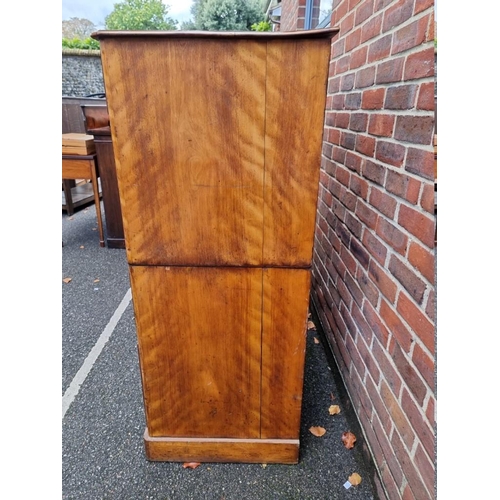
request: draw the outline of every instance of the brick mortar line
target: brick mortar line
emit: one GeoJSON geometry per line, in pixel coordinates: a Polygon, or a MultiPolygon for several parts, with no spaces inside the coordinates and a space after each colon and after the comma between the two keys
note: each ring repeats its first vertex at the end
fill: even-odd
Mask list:
{"type": "MultiPolygon", "coordinates": [[[[347,108],[337,109],[333,108],[325,110],[328,113],[341,113],[362,114],[366,114],[370,116],[385,115],[395,116],[396,118],[399,116],[417,116],[415,117],[430,116],[435,117],[435,110],[425,110],[416,108],[404,109],[385,108],[375,109],[371,109],[357,108],[353,109],[347,108]]],[[[324,127],[349,131],[355,133],[359,133],[359,131],[325,124],[324,127]]],[[[351,95],[354,93],[350,91],[343,91],[338,93],[329,95],[351,95]]],[[[366,87],[367,90],[376,90],[382,88],[392,88],[394,87],[380,85],[378,88],[366,87]]],[[[372,134],[368,134],[374,137],[379,137],[372,134]]],[[[407,85],[404,82],[401,86],[407,85]]],[[[357,92],[362,94],[362,91],[357,92]]]]}
{"type": "MultiPolygon", "coordinates": [[[[380,311],[380,303],[383,296],[391,309],[402,322],[409,332],[414,332],[414,331],[404,318],[390,302],[380,290],[376,283],[374,283],[367,273],[367,279],[380,291],[377,307],[375,308],[378,314],[380,311]]],[[[395,279],[392,280],[396,287],[395,305],[397,304],[401,291],[405,291],[404,287],[391,273],[388,275],[395,279]]],[[[418,344],[422,350],[432,358],[433,356],[421,340],[419,336],[415,333],[412,337],[418,344]]],[[[409,293],[406,293],[406,295],[412,302],[433,325],[434,323],[427,315],[424,308],[416,303],[409,293]]],[[[390,247],[388,247],[388,252],[386,258],[386,263],[383,267],[389,271],[387,265],[388,260],[390,260],[390,256],[395,255],[400,256],[390,247]]],[[[354,256],[348,247],[343,244],[342,245],[354,259],[358,265],[360,265],[358,260],[354,256]]],[[[381,320],[391,334],[392,336],[392,332],[390,328],[383,319],[384,318],[380,317],[381,320]]],[[[341,296],[341,302],[343,302],[350,313],[351,308],[341,296]]],[[[338,273],[339,276],[347,288],[345,276],[338,273]]],[[[384,242],[378,238],[377,234],[373,232],[373,236],[375,237],[385,246],[384,242]]],[[[354,281],[357,281],[352,275],[346,267],[346,271],[354,281]]],[[[409,360],[419,373],[419,369],[415,366],[411,358],[407,356],[409,360]]],[[[427,300],[430,289],[434,287],[431,283],[430,288],[426,286],[426,293],[428,289],[427,300]]],[[[426,387],[428,387],[427,382],[421,377],[426,387]]],[[[410,264],[411,268],[418,272],[419,271],[410,264]]],[[[353,302],[354,299],[350,291],[349,293],[353,302]]],[[[367,230],[371,232],[371,230],[365,226],[364,230],[367,230]]],[[[349,228],[346,225],[346,229],[350,232],[349,228]]],[[[370,254],[370,260],[374,259],[370,254]]],[[[327,224],[331,227],[327,220],[327,224]]],[[[325,268],[329,276],[328,270],[325,268]]],[[[423,305],[425,302],[423,297],[423,299],[423,305]]],[[[335,251],[340,256],[339,253],[335,251]]],[[[405,259],[408,263],[407,259],[405,259]]],[[[379,265],[377,261],[377,265],[379,265]]]]}
{"type": "MultiPolygon", "coordinates": [[[[397,204],[393,220],[384,214],[367,200],[361,199],[379,215],[388,221],[393,223],[399,227],[403,232],[411,238],[419,241],[422,246],[432,252],[436,249],[428,247],[428,246],[405,228],[399,224],[397,220],[401,203],[402,204],[417,211],[428,218],[432,220],[433,215],[418,205],[414,205],[405,199],[388,191],[385,186],[377,184],[361,174],[351,170],[341,163],[341,165],[348,170],[351,175],[355,175],[368,183],[369,193],[373,187],[379,188],[385,194],[396,200],[397,204]]],[[[433,181],[420,177],[405,170],[397,170],[397,167],[390,166],[380,162],[383,167],[387,170],[391,167],[390,170],[396,173],[403,173],[409,177],[419,181],[423,184],[426,182],[430,185],[434,185],[433,181]]],[[[333,198],[337,200],[351,213],[355,216],[364,227],[369,227],[356,216],[355,212],[351,212],[335,195],[328,190],[328,188],[321,184],[324,189],[331,194],[333,198]]],[[[345,186],[333,176],[330,175],[325,172],[330,178],[337,180],[347,190],[355,194],[351,189],[345,186]]],[[[323,202],[327,208],[331,208],[323,202]]]]}
{"type": "MultiPolygon", "coordinates": [[[[402,145],[406,148],[405,159],[402,163],[406,163],[406,158],[407,152],[410,147],[424,151],[434,153],[434,146],[407,142],[396,139],[392,137],[376,136],[372,134],[361,132],[354,132],[349,129],[344,129],[336,127],[327,127],[330,129],[335,129],[341,131],[346,131],[353,134],[366,136],[372,138],[377,142],[381,140],[393,144],[402,145]]],[[[323,140],[323,144],[340,148],[346,151],[350,151],[358,155],[363,159],[367,159],[371,161],[377,162],[382,166],[393,169],[401,169],[411,176],[417,179],[427,181],[431,183],[436,182],[432,180],[407,171],[399,167],[394,166],[379,160],[374,156],[369,156],[356,149],[349,149],[335,143],[331,143],[326,140],[323,140]]],[[[350,172],[354,171],[342,163],[338,162],[333,159],[328,157],[322,152],[321,157],[331,162],[345,166],[350,172]]],[[[331,177],[333,177],[324,169],[321,170],[331,177]]],[[[367,178],[366,179],[370,182],[374,182],[367,178]]]]}
{"type": "MultiPolygon", "coordinates": [[[[390,34],[393,34],[402,28],[406,27],[428,15],[432,15],[435,9],[432,6],[415,15],[412,11],[412,15],[402,23],[393,26],[384,32],[382,28],[384,21],[386,11],[390,9],[391,5],[389,5],[381,10],[372,12],[362,23],[355,25],[348,31],[339,36],[332,42],[334,43],[339,41],[354,33],[356,30],[361,29],[378,15],[382,15],[381,24],[381,32],[377,35],[356,46],[356,49],[371,45],[377,41],[390,34]]],[[[335,27],[340,27],[340,24],[353,12],[358,8],[358,4],[352,9],[347,11],[346,15],[345,15],[335,23],[335,27]]],[[[420,46],[428,43],[434,45],[434,41],[432,40],[420,45],[420,46]]],[[[342,55],[337,57],[341,57],[347,53],[345,51],[342,55]]],[[[400,53],[406,52],[405,50],[400,53]]]]}

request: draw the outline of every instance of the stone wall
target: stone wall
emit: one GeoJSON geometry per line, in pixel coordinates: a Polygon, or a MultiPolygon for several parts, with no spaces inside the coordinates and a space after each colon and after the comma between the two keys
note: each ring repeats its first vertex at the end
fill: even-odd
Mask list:
{"type": "Polygon", "coordinates": [[[96,50],[63,49],[62,56],[62,96],[79,97],[83,97],[91,94],[104,93],[104,87],[100,51],[96,50]]]}

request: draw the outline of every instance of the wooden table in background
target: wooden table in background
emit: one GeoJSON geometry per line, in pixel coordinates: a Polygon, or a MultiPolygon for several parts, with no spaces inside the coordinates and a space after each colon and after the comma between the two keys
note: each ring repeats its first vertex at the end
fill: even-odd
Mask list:
{"type": "MultiPolygon", "coordinates": [[[[99,237],[99,243],[101,247],[105,247],[104,235],[100,203],[100,198],[98,178],[96,162],[96,154],[90,155],[62,155],[62,173],[63,185],[67,188],[66,180],[87,179],[91,180],[94,197],[94,201],[96,209],[99,237]]],[[[67,196],[66,203],[71,199],[71,196],[67,196]]]]}

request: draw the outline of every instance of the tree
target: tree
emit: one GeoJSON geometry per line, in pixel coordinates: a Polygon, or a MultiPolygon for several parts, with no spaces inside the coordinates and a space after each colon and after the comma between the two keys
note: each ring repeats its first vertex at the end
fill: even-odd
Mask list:
{"type": "Polygon", "coordinates": [[[105,27],[109,30],[173,30],[177,29],[177,22],[168,16],[168,11],[169,7],[163,4],[161,0],[125,0],[114,5],[114,9],[105,19],[105,27]]]}
{"type": "Polygon", "coordinates": [[[202,29],[197,26],[196,20],[198,19],[203,4],[207,0],[192,0],[192,4],[190,10],[191,16],[192,14],[192,19],[185,21],[181,23],[181,30],[197,30],[202,29]]]}
{"type": "Polygon", "coordinates": [[[88,38],[98,28],[90,20],[82,18],[73,17],[68,20],[62,20],[62,38],[72,40],[76,38],[82,40],[88,38]]]}
{"type": "Polygon", "coordinates": [[[268,31],[272,31],[272,26],[270,22],[268,21],[260,21],[259,23],[255,23],[251,25],[251,30],[261,32],[268,31]]]}
{"type": "Polygon", "coordinates": [[[253,24],[258,23],[264,19],[265,14],[260,0],[195,0],[192,7],[191,12],[194,17],[194,24],[197,30],[214,31],[246,31],[250,30],[253,24]]]}
{"type": "Polygon", "coordinates": [[[206,0],[193,0],[192,7],[191,5],[190,11],[194,19],[196,20],[200,14],[201,11],[206,0]]]}
{"type": "Polygon", "coordinates": [[[193,20],[189,20],[187,21],[183,21],[181,24],[181,30],[186,31],[197,30],[196,25],[193,20]]]}

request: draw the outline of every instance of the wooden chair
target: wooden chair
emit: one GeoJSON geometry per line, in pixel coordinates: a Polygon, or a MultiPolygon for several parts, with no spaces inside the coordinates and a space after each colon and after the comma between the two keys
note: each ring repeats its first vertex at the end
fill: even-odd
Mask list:
{"type": "Polygon", "coordinates": [[[100,201],[97,166],[96,164],[97,156],[95,153],[90,155],[62,155],[62,176],[68,210],[68,213],[73,210],[71,193],[69,190],[69,197],[66,193],[66,190],[71,188],[68,181],[79,179],[90,179],[92,185],[96,210],[99,235],[99,243],[101,247],[105,247],[100,201]]]}

